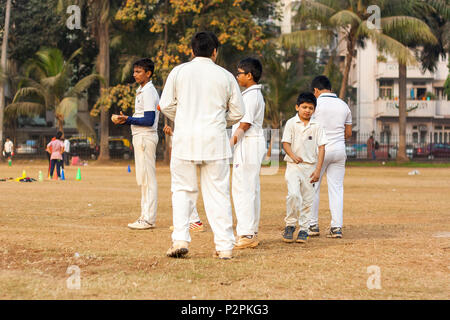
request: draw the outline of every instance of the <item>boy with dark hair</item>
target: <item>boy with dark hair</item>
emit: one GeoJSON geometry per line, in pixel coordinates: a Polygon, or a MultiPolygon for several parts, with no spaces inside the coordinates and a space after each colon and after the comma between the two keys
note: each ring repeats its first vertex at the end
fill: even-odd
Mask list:
{"type": "Polygon", "coordinates": [[[135,105],[135,111],[132,117],[127,116],[120,112],[120,115],[112,115],[112,121],[116,124],[125,124],[130,125],[133,137],[133,142],[137,184],[141,186],[141,214],[138,220],[133,223],[128,224],[128,228],[140,230],[155,228],[157,205],[157,187],[155,161],[156,161],[156,148],[158,141],[157,127],[159,116],[159,112],[157,109],[159,98],[158,94],[151,80],[154,70],[154,64],[152,60],[148,58],[144,58],[135,62],[133,66],[135,81],[140,85],[136,92],[135,105]]]}
{"type": "Polygon", "coordinates": [[[325,153],[325,145],[327,141],[324,130],[321,125],[310,119],[316,108],[316,97],[311,93],[301,93],[298,97],[296,107],[297,115],[287,121],[283,134],[282,141],[283,147],[286,152],[285,160],[287,164],[285,175],[285,179],[287,183],[288,193],[286,201],[286,216],[285,221],[286,225],[283,237],[283,241],[305,243],[308,237],[308,230],[310,223],[311,208],[314,196],[314,185],[319,179],[325,153]],[[294,232],[298,221],[300,230],[295,241],[294,239],[294,232]]]}
{"type": "Polygon", "coordinates": [[[201,187],[205,209],[209,224],[213,232],[216,252],[213,256],[223,259],[231,259],[235,240],[233,232],[233,219],[230,199],[229,182],[230,169],[228,160],[232,155],[226,128],[240,120],[244,113],[244,105],[238,83],[233,75],[225,69],[215,64],[218,52],[219,43],[216,36],[209,32],[199,32],[193,36],[191,44],[194,57],[190,62],[184,63],[174,68],[167,78],[160,102],[161,111],[174,123],[173,144],[170,168],[174,230],[172,234],[172,245],[166,253],[168,257],[179,258],[185,256],[189,251],[188,247],[191,240],[189,229],[189,218],[196,202],[198,193],[197,178],[197,168],[200,168],[201,187]]]}
{"type": "Polygon", "coordinates": [[[8,165],[11,166],[12,164],[13,146],[13,144],[9,137],[6,137],[6,140],[4,145],[3,154],[8,160],[8,165]]]}
{"type": "Polygon", "coordinates": [[[331,92],[331,83],[327,77],[321,75],[313,79],[311,86],[312,91],[317,99],[317,107],[313,117],[314,120],[321,124],[325,131],[328,142],[325,148],[326,153],[319,180],[316,186],[316,190],[312,207],[311,224],[309,231],[310,236],[320,236],[318,219],[320,188],[322,177],[326,172],[331,218],[330,229],[326,237],[335,238],[342,238],[343,216],[343,202],[344,190],[343,186],[345,173],[345,163],[347,158],[345,148],[345,140],[351,137],[352,133],[352,117],[351,112],[348,106],[345,102],[338,98],[336,94],[331,92]]]}
{"type": "Polygon", "coordinates": [[[236,232],[238,236],[238,240],[235,246],[236,249],[253,248],[260,244],[257,238],[260,216],[260,184],[259,175],[263,158],[266,151],[265,140],[262,127],[264,118],[265,104],[261,91],[262,86],[258,84],[262,74],[262,66],[259,60],[254,58],[246,58],[238,64],[237,73],[236,77],[240,86],[246,89],[242,92],[245,108],[245,114],[239,123],[235,124],[232,129],[233,134],[230,140],[231,146],[235,146],[233,158],[232,187],[232,193],[237,221],[236,232]]]}

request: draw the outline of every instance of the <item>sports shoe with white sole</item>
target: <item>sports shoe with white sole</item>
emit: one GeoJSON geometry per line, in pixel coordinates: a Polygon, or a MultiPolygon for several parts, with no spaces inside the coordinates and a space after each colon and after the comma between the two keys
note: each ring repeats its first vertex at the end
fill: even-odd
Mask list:
{"type": "Polygon", "coordinates": [[[175,241],[172,245],[168,250],[166,254],[168,257],[177,258],[181,258],[183,257],[189,252],[188,247],[188,242],[184,241],[175,241]]]}
{"type": "Polygon", "coordinates": [[[316,223],[316,225],[311,225],[308,230],[308,236],[311,237],[315,237],[320,235],[319,227],[316,223]]]}
{"type": "MultiPolygon", "coordinates": [[[[206,228],[201,221],[197,221],[197,222],[190,223],[189,228],[190,231],[195,232],[202,232],[206,231],[206,228]]],[[[170,229],[172,231],[174,230],[174,226],[170,226],[169,230],[170,229]]]]}
{"type": "Polygon", "coordinates": [[[259,242],[256,237],[256,235],[249,235],[245,236],[240,236],[234,248],[236,249],[255,248],[257,245],[258,247],[259,242]]]}
{"type": "Polygon", "coordinates": [[[342,238],[342,228],[338,227],[332,227],[334,228],[330,228],[329,233],[327,235],[328,238],[342,238]]]}
{"type": "Polygon", "coordinates": [[[138,230],[142,230],[154,228],[155,226],[154,224],[150,224],[150,223],[142,219],[138,219],[137,221],[133,223],[129,223],[128,226],[129,228],[138,230]]]}
{"type": "Polygon", "coordinates": [[[215,258],[218,258],[224,260],[228,260],[233,258],[232,251],[233,250],[227,250],[223,251],[216,251],[214,255],[215,258]]]}

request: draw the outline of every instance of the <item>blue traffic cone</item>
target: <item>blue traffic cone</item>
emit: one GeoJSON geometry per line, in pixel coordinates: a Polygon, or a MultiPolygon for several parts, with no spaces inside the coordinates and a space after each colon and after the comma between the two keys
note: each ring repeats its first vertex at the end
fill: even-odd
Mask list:
{"type": "Polygon", "coordinates": [[[130,165],[128,165],[128,173],[132,172],[131,171],[130,165]]]}
{"type": "Polygon", "coordinates": [[[65,180],[64,169],[62,169],[61,172],[61,180],[65,180]]]}

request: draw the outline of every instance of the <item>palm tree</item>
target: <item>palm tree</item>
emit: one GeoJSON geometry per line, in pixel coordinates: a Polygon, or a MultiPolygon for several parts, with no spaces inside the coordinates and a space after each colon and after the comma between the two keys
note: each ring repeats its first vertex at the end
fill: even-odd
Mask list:
{"type": "Polygon", "coordinates": [[[342,80],[339,95],[341,99],[345,99],[351,63],[356,52],[356,46],[364,46],[365,41],[369,39],[376,43],[379,49],[392,55],[399,63],[399,83],[400,87],[399,98],[399,151],[397,155],[398,160],[403,161],[407,160],[406,153],[406,66],[417,63],[415,56],[408,47],[407,43],[412,44],[435,43],[436,40],[429,27],[421,20],[408,15],[413,7],[421,1],[413,0],[399,0],[395,1],[377,0],[360,0],[356,1],[348,0],[302,0],[299,10],[299,15],[307,16],[322,25],[323,29],[319,30],[303,30],[282,36],[282,42],[290,46],[305,47],[312,46],[318,47],[326,45],[331,42],[336,32],[346,44],[346,55],[342,80]],[[381,31],[373,28],[369,21],[371,14],[367,10],[368,5],[377,5],[383,14],[380,18],[381,31]]]}
{"type": "Polygon", "coordinates": [[[3,129],[4,115],[5,97],[5,93],[3,79],[3,72],[6,72],[7,52],[8,41],[9,31],[10,18],[11,6],[11,0],[7,0],[6,7],[5,17],[5,21],[2,45],[1,51],[0,66],[0,77],[1,75],[0,82],[0,143],[4,142],[3,141],[3,129]]]}
{"type": "MultiPolygon", "coordinates": [[[[278,129],[282,127],[283,114],[291,114],[295,113],[294,105],[296,96],[299,92],[299,87],[307,80],[298,78],[295,64],[288,61],[282,54],[271,51],[264,54],[263,64],[264,66],[264,72],[262,81],[265,101],[265,121],[269,123],[271,129],[278,129]]],[[[271,138],[268,154],[270,155],[273,142],[272,137],[271,138]]]]}
{"type": "MultiPolygon", "coordinates": [[[[62,52],[56,48],[45,48],[38,51],[35,58],[29,61],[26,66],[25,77],[20,77],[19,88],[16,93],[11,104],[8,105],[5,110],[9,117],[36,115],[42,114],[45,110],[51,110],[55,112],[58,130],[63,132],[64,119],[69,115],[76,112],[79,103],[84,91],[90,87],[94,81],[101,79],[97,74],[91,74],[79,80],[74,86],[70,86],[71,62],[75,57],[81,53],[80,49],[74,52],[69,59],[65,62],[62,52]]],[[[93,131],[89,124],[77,117],[77,125],[79,129],[84,132],[93,131]]]]}

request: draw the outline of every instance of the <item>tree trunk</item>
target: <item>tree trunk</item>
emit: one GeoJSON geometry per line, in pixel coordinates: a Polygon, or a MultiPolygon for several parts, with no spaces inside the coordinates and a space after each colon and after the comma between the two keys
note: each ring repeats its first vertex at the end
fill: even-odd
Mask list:
{"type": "Polygon", "coordinates": [[[399,143],[397,156],[396,161],[399,162],[405,162],[410,161],[406,154],[406,132],[407,110],[406,112],[407,104],[407,90],[406,86],[407,74],[407,66],[404,64],[399,64],[399,143]]]}
{"type": "MultiPolygon", "coordinates": [[[[98,60],[97,62],[99,74],[104,78],[105,82],[101,84],[100,89],[109,87],[110,70],[109,37],[109,26],[108,21],[102,21],[99,16],[98,33],[98,41],[99,49],[98,60]]],[[[99,161],[110,160],[108,138],[109,140],[109,109],[102,107],[100,115],[100,148],[99,161]]]]}
{"type": "Polygon", "coordinates": [[[356,37],[355,35],[356,31],[352,28],[349,33],[347,37],[347,51],[345,63],[345,66],[343,74],[339,96],[340,99],[344,100],[346,96],[347,86],[348,84],[349,74],[354,53],[356,42],[356,37]]]}
{"type": "MultiPolygon", "coordinates": [[[[8,39],[9,33],[10,15],[11,9],[11,0],[7,0],[6,7],[5,21],[5,25],[2,44],[1,53],[1,72],[4,73],[6,72],[7,50],[8,39]]],[[[0,150],[3,146],[3,127],[4,119],[5,97],[5,85],[1,82],[0,89],[0,150]]]]}

